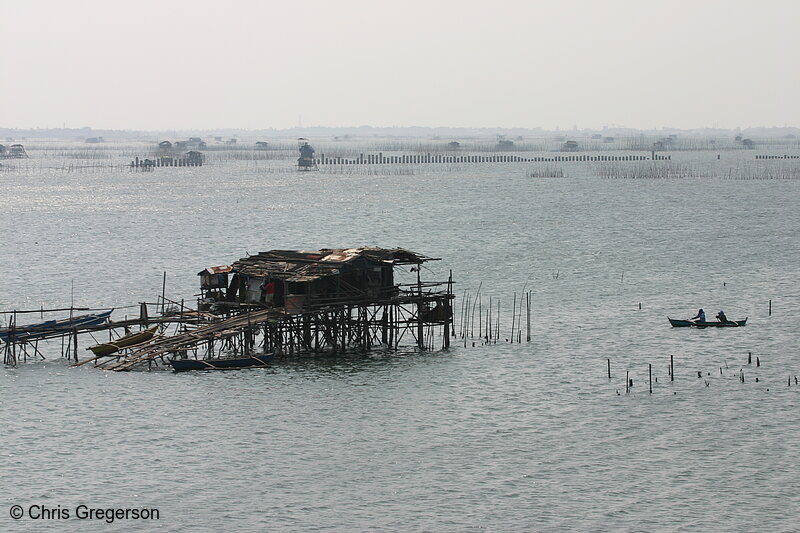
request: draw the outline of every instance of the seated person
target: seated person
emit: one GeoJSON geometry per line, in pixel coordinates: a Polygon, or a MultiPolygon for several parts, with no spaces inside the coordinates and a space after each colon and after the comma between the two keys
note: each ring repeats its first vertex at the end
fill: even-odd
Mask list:
{"type": "Polygon", "coordinates": [[[701,308],[700,308],[696,316],[693,317],[689,320],[696,320],[699,322],[705,322],[706,320],[705,314],[703,309],[701,308]]]}
{"type": "Polygon", "coordinates": [[[728,320],[723,310],[720,310],[718,314],[716,316],[719,322],[725,323],[729,321],[728,320]]]}

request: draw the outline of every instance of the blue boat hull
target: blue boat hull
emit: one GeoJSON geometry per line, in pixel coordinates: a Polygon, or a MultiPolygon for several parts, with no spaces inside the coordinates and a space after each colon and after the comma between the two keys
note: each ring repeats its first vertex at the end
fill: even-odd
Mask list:
{"type": "Polygon", "coordinates": [[[20,326],[12,330],[5,328],[0,332],[0,340],[4,341],[8,341],[13,333],[14,340],[19,341],[35,340],[41,338],[54,334],[64,332],[68,332],[76,328],[99,325],[105,323],[109,318],[112,312],[111,310],[102,313],[82,315],[60,320],[51,320],[39,323],[20,326]]]}

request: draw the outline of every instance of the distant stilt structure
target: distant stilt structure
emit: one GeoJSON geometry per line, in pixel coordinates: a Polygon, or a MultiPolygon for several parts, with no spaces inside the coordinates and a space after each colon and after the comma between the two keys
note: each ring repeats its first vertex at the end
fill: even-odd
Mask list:
{"type": "Polygon", "coordinates": [[[22,144],[13,144],[7,147],[1,144],[0,145],[0,159],[20,159],[29,157],[22,144]]]}

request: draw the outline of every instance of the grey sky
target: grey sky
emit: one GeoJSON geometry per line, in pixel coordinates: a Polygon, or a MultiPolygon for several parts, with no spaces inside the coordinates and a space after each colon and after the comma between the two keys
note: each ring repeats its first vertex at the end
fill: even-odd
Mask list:
{"type": "Polygon", "coordinates": [[[100,0],[1,0],[0,5],[0,127],[92,127],[125,129],[216,128],[259,128],[303,126],[414,126],[593,128],[615,125],[642,128],[669,126],[677,128],[800,125],[800,34],[795,26],[800,17],[800,1],[546,1],[312,1],[100,0]]]}

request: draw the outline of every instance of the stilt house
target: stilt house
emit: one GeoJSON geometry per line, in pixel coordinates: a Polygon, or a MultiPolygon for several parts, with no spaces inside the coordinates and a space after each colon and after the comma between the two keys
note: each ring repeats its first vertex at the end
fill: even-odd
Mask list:
{"type": "Polygon", "coordinates": [[[219,305],[269,307],[285,308],[286,313],[297,313],[331,305],[375,303],[389,299],[400,292],[400,287],[395,284],[394,268],[401,265],[418,265],[435,259],[403,249],[363,248],[325,249],[317,251],[298,251],[272,250],[238,260],[229,267],[216,267],[200,272],[203,295],[208,303],[212,301],[219,305]]]}

